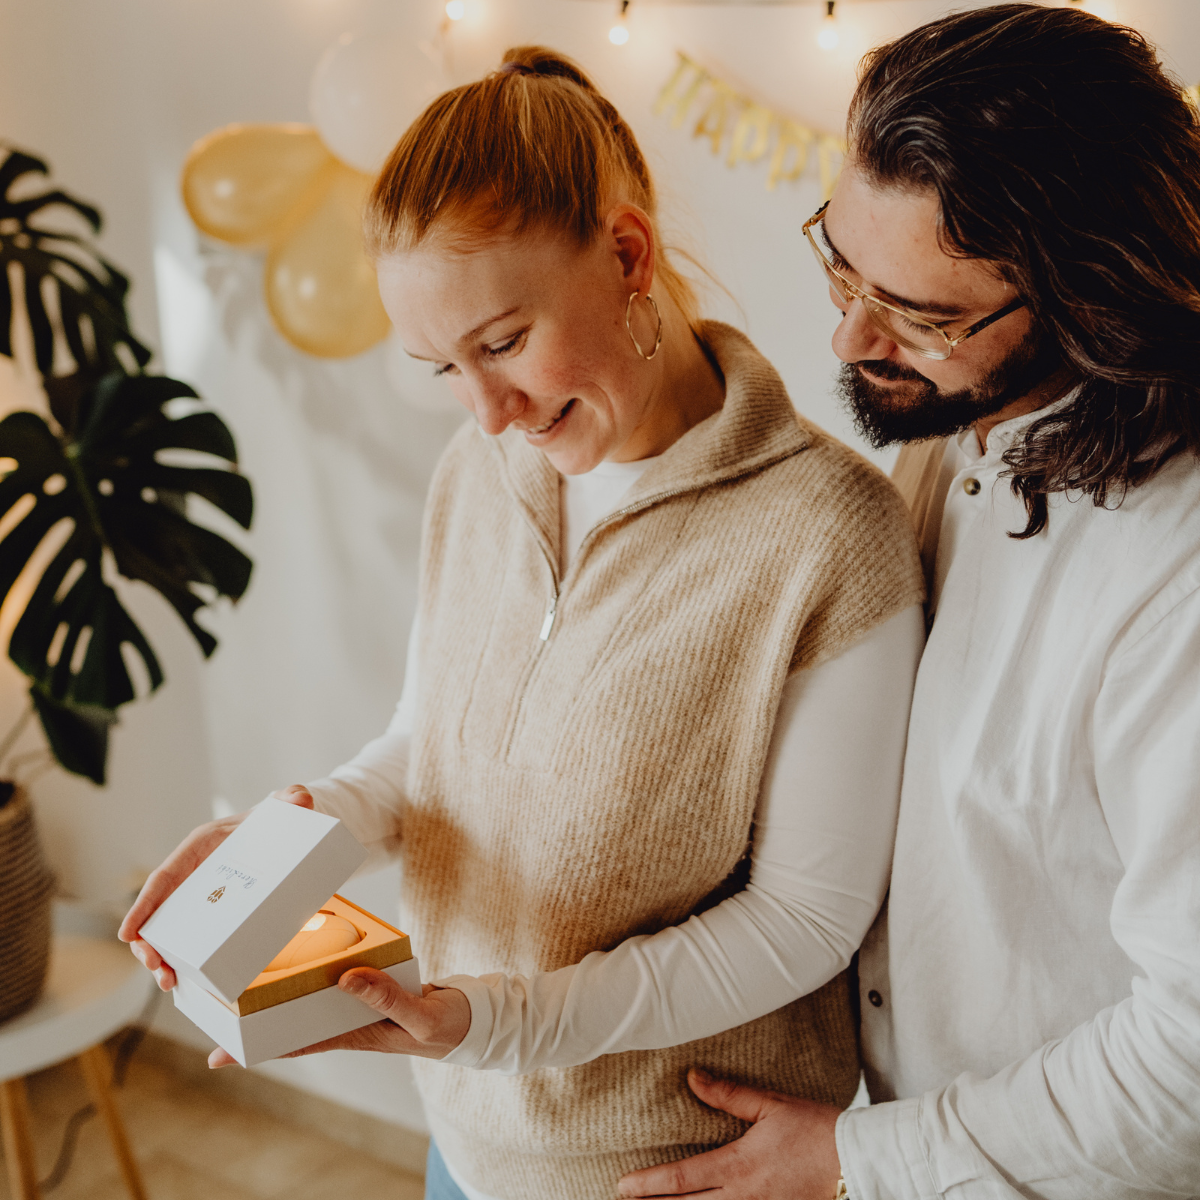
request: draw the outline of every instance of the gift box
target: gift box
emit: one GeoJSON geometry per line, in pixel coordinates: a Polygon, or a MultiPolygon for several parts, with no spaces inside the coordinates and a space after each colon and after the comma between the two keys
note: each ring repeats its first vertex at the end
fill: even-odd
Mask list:
{"type": "Polygon", "coordinates": [[[421,995],[419,967],[406,934],[334,893],[366,858],[366,851],[337,819],[271,798],[260,804],[158,909],[139,933],[176,972],[175,1006],[245,1067],[375,1022],[380,1014],[335,986],[342,973],[358,965],[382,969],[413,995],[421,995]]]}

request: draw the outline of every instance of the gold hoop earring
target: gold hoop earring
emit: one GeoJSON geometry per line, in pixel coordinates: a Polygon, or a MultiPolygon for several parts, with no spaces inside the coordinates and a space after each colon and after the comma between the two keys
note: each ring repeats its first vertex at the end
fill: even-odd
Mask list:
{"type": "Polygon", "coordinates": [[[640,357],[647,361],[652,360],[658,352],[662,344],[663,338],[663,319],[656,303],[649,292],[645,298],[652,308],[657,319],[657,327],[655,344],[653,349],[650,353],[646,353],[638,341],[632,329],[631,317],[633,300],[640,294],[636,291],[630,294],[627,304],[625,320],[628,333],[640,357]]]}

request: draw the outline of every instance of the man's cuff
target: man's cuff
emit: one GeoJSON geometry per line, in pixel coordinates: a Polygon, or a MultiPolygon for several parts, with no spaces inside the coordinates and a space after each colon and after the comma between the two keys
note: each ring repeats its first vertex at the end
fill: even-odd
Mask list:
{"type": "Polygon", "coordinates": [[[466,994],[471,1010],[471,1021],[469,1029],[462,1042],[440,1061],[450,1064],[470,1068],[478,1067],[489,1047],[495,1018],[493,999],[488,985],[477,977],[466,975],[456,975],[434,981],[437,987],[454,988],[466,994]]]}
{"type": "Polygon", "coordinates": [[[920,1099],[916,1098],[845,1110],[839,1118],[836,1127],[836,1142],[843,1177],[851,1200],[935,1200],[939,1197],[919,1136],[920,1099]]]}

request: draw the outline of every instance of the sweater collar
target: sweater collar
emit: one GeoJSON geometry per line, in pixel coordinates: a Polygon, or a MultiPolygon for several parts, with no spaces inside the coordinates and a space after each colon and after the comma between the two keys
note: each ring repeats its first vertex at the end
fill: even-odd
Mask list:
{"type": "Polygon", "coordinates": [[[703,488],[755,472],[805,449],[811,440],[802,427],[780,376],[743,333],[723,323],[705,320],[698,331],[725,379],[726,395],[722,408],[679,438],[641,478],[628,496],[625,508],[636,503],[640,507],[669,495],[703,488]]]}
{"type": "MultiPolygon", "coordinates": [[[[698,332],[725,378],[726,394],[722,408],[684,434],[661,455],[631,490],[619,512],[627,513],[649,507],[664,499],[751,474],[805,449],[811,439],[802,427],[778,373],[743,333],[721,322],[703,321],[698,332]]],[[[511,428],[500,435],[487,438],[501,461],[507,486],[552,563],[557,562],[561,521],[560,476],[544,454],[529,446],[520,432],[511,428]]]]}

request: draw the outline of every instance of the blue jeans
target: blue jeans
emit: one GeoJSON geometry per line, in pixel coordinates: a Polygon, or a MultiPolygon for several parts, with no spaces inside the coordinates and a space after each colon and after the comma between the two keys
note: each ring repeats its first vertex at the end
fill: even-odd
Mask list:
{"type": "Polygon", "coordinates": [[[425,1182],[425,1200],[466,1200],[464,1194],[451,1177],[435,1144],[431,1139],[427,1159],[425,1182]]]}

